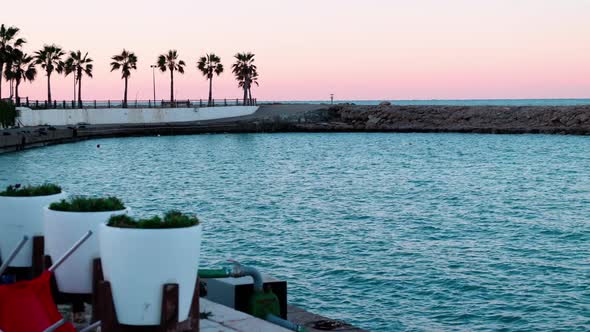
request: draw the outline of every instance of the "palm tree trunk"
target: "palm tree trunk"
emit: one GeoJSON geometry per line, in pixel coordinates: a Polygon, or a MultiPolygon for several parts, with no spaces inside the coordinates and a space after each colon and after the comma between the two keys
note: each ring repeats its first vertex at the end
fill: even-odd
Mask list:
{"type": "Polygon", "coordinates": [[[249,101],[250,105],[253,105],[253,101],[251,91],[251,84],[250,84],[248,89],[249,97],[249,101]]]}
{"type": "Polygon", "coordinates": [[[212,98],[212,85],[213,75],[211,75],[209,79],[209,90],[208,105],[211,106],[212,106],[213,101],[212,98]]]}
{"type": "Polygon", "coordinates": [[[51,75],[49,72],[47,75],[47,81],[48,97],[48,102],[50,106],[52,101],[51,92],[50,75],[51,75]]]}
{"type": "Polygon", "coordinates": [[[127,108],[127,102],[128,86],[128,79],[129,78],[125,77],[125,81],[124,98],[123,107],[126,108],[127,108]]]}
{"type": "Polygon", "coordinates": [[[81,95],[81,87],[82,75],[80,70],[78,73],[78,104],[79,108],[83,108],[83,105],[81,95]]]}
{"type": "Polygon", "coordinates": [[[246,83],[244,83],[243,90],[244,91],[243,98],[243,105],[246,105],[247,101],[247,87],[246,83]]]}
{"type": "Polygon", "coordinates": [[[0,63],[0,101],[2,98],[2,78],[4,63],[0,63]]]}
{"type": "Polygon", "coordinates": [[[170,86],[170,99],[171,105],[174,101],[174,85],[173,70],[170,70],[171,85],[170,86]]]}
{"type": "Polygon", "coordinates": [[[15,94],[16,106],[20,106],[20,99],[19,95],[18,88],[20,84],[20,80],[17,79],[16,81],[15,90],[15,94]]]}

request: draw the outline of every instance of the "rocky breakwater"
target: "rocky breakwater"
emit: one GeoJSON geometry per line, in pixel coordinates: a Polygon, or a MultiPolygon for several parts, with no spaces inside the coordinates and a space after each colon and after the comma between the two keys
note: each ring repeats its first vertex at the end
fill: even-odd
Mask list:
{"type": "Polygon", "coordinates": [[[477,133],[519,134],[525,133],[568,134],[586,135],[590,134],[590,105],[576,106],[524,106],[512,107],[490,106],[397,106],[386,103],[376,106],[340,105],[316,111],[306,114],[304,120],[294,124],[292,130],[303,131],[368,131],[391,132],[454,132],[477,133]]]}

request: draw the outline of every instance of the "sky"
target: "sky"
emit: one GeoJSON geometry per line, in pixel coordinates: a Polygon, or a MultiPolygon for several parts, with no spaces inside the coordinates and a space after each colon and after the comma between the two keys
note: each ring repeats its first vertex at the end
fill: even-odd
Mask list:
{"type": "MultiPolygon", "coordinates": [[[[209,2],[190,0],[151,1],[127,0],[80,1],[76,0],[27,0],[26,9],[0,13],[0,23],[18,26],[28,42],[24,49],[30,54],[47,44],[55,43],[67,50],[82,50],[95,60],[94,79],[83,78],[82,98],[86,100],[122,99],[123,83],[119,73],[110,71],[110,58],[125,48],[136,53],[139,59],[138,70],[132,74],[129,84],[129,99],[153,99],[151,66],[159,54],[175,48],[187,65],[185,75],[177,75],[175,82],[176,98],[181,99],[207,98],[208,84],[196,68],[197,58],[210,51],[220,56],[226,68],[222,76],[214,78],[214,98],[237,98],[242,95],[231,72],[234,54],[243,51],[255,52],[261,83],[252,93],[260,100],[327,100],[332,92],[338,100],[417,99],[590,98],[590,0],[266,0],[218,0],[209,2]]],[[[20,95],[44,100],[47,96],[45,75],[41,70],[36,80],[22,85],[20,95]]],[[[52,91],[54,99],[73,99],[73,77],[53,76],[52,91]]],[[[169,98],[169,74],[156,72],[156,99],[169,98]]],[[[9,87],[3,82],[3,95],[9,87]]]]}

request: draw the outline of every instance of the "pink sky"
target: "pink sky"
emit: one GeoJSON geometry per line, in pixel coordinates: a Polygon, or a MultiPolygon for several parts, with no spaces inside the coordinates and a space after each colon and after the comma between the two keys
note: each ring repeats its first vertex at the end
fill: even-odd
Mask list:
{"type": "MultiPolygon", "coordinates": [[[[139,56],[139,69],[131,75],[129,99],[152,99],[152,73],[149,67],[162,52],[175,47],[188,65],[186,74],[175,81],[178,98],[207,98],[207,83],[196,69],[196,59],[207,52],[216,52],[222,59],[227,71],[214,81],[214,98],[235,98],[241,94],[229,69],[237,51],[250,51],[256,54],[261,86],[253,91],[257,98],[267,100],[326,100],[332,92],[337,99],[468,99],[491,98],[590,98],[590,0],[307,0],[290,1],[280,0],[218,0],[211,2],[188,0],[167,1],[105,0],[97,1],[60,0],[34,0],[27,3],[26,10],[18,10],[1,16],[0,23],[18,26],[29,42],[24,49],[31,54],[45,43],[55,43],[67,50],[79,49],[88,52],[95,61],[94,78],[83,80],[83,99],[122,99],[123,84],[118,73],[110,73],[110,57],[125,47],[139,56]]],[[[72,99],[72,77],[55,76],[52,82],[54,99],[72,99]]],[[[20,95],[43,99],[46,95],[46,79],[41,71],[36,81],[22,86],[20,95]]],[[[156,73],[156,91],[158,100],[169,96],[169,74],[156,73]]],[[[3,94],[8,93],[7,84],[3,83],[3,94]]]]}

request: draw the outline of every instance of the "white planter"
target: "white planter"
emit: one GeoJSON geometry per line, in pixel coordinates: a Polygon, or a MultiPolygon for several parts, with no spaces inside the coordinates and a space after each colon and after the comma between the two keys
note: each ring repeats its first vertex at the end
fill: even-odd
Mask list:
{"type": "Polygon", "coordinates": [[[147,325],[156,325],[160,323],[163,284],[174,283],[179,284],[179,320],[184,321],[188,318],[197,276],[200,252],[202,225],[183,228],[163,229],[130,229],[111,227],[102,224],[99,234],[100,252],[105,280],[110,282],[118,320],[123,324],[142,326],[147,325]]]}
{"type": "Polygon", "coordinates": [[[32,261],[33,236],[38,236],[43,235],[43,208],[49,204],[60,200],[66,198],[66,194],[63,192],[59,194],[45,196],[23,197],[12,197],[0,196],[0,253],[4,261],[25,235],[30,238],[9,266],[14,267],[32,267],[32,261]]]}
{"type": "Polygon", "coordinates": [[[99,258],[99,248],[98,237],[99,225],[105,224],[112,215],[126,214],[128,210],[101,212],[74,212],[54,211],[45,206],[44,211],[44,229],[46,254],[50,255],[54,262],[59,258],[77,241],[86,233],[91,230],[94,234],[67,259],[55,272],[56,279],[59,290],[65,293],[88,294],[92,293],[92,262],[94,258],[99,258]]]}

